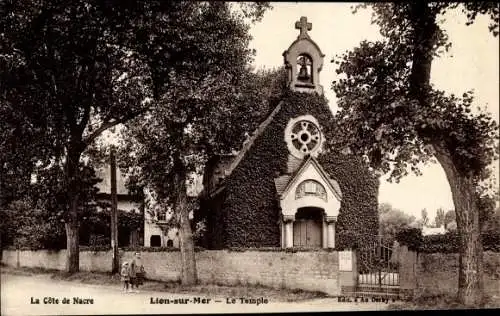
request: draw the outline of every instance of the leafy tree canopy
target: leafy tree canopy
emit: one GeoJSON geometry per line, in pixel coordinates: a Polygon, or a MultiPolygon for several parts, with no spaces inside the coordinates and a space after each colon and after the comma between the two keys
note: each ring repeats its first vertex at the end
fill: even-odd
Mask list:
{"type": "MultiPolygon", "coordinates": [[[[379,24],[384,41],[372,42],[364,41],[357,47],[336,59],[340,79],[333,83],[333,88],[339,98],[339,117],[345,126],[341,130],[346,132],[344,140],[354,150],[366,154],[373,166],[385,173],[390,173],[390,180],[398,180],[410,170],[418,174],[420,165],[432,158],[433,150],[429,145],[441,143],[451,152],[453,161],[461,173],[484,179],[489,175],[486,168],[498,154],[498,148],[495,144],[498,138],[498,125],[489,114],[482,111],[476,113],[472,112],[473,96],[472,92],[464,92],[462,96],[448,95],[444,92],[434,89],[429,90],[430,106],[423,107],[413,98],[409,83],[415,74],[413,62],[414,52],[414,20],[426,15],[415,11],[414,6],[407,4],[395,4],[384,3],[371,5],[374,11],[373,22],[379,24]]],[[[498,6],[494,4],[483,4],[479,11],[471,11],[469,18],[471,24],[478,13],[486,12],[493,17],[491,29],[494,33],[498,31],[498,6]]],[[[433,49],[429,54],[438,55],[450,47],[446,33],[438,24],[433,49]]],[[[430,4],[428,8],[436,14],[442,14],[460,4],[430,4]]],[[[429,20],[425,23],[433,22],[431,12],[429,20]]],[[[469,10],[470,5],[465,5],[464,10],[469,10]]]]}
{"type": "Polygon", "coordinates": [[[440,208],[436,211],[435,222],[434,220],[435,224],[436,227],[440,227],[444,225],[445,223],[445,214],[444,209],[440,208]]]}
{"type": "Polygon", "coordinates": [[[191,105],[203,106],[203,97],[211,95],[222,100],[229,82],[238,83],[238,74],[250,60],[248,25],[241,19],[248,18],[258,20],[269,4],[244,4],[238,13],[231,11],[228,4],[220,2],[110,1],[81,0],[71,1],[0,1],[0,70],[2,114],[14,111],[13,126],[2,127],[2,147],[9,149],[15,136],[21,136],[18,146],[1,157],[2,170],[11,168],[12,161],[26,162],[28,172],[35,161],[47,166],[53,163],[64,164],[63,186],[67,203],[66,230],[68,241],[68,272],[78,272],[78,204],[81,197],[78,184],[80,159],[85,150],[107,129],[144,114],[154,107],[160,108],[164,116],[170,118],[165,128],[174,131],[171,136],[178,141],[183,141],[182,132],[191,127],[185,123],[193,121],[191,105]],[[41,148],[33,156],[32,148],[41,148]],[[25,146],[29,151],[16,150],[25,146]]]}
{"type": "Polygon", "coordinates": [[[386,203],[381,203],[379,206],[379,218],[380,232],[383,238],[391,239],[395,238],[397,233],[403,229],[409,227],[411,223],[415,222],[415,217],[407,214],[402,211],[398,209],[393,208],[390,204],[386,203]]]}
{"type": "Polygon", "coordinates": [[[389,179],[397,181],[411,170],[419,175],[420,164],[435,158],[443,168],[450,186],[456,213],[457,227],[460,237],[460,257],[457,300],[466,305],[480,304],[484,298],[482,250],[480,232],[484,217],[482,196],[484,183],[492,175],[489,166],[498,156],[498,123],[485,111],[472,112],[473,93],[465,91],[462,96],[449,95],[432,87],[430,81],[432,60],[450,47],[446,33],[439,23],[442,14],[461,5],[471,24],[478,14],[485,13],[491,17],[490,31],[498,37],[499,8],[497,3],[474,4],[462,4],[446,2],[436,3],[414,1],[402,3],[376,3],[371,5],[373,9],[373,22],[378,25],[385,40],[376,42],[363,42],[351,51],[346,53],[337,60],[340,79],[332,84],[339,98],[339,116],[343,125],[344,137],[339,137],[339,145],[349,146],[354,151],[364,154],[374,168],[390,175],[389,179]]]}

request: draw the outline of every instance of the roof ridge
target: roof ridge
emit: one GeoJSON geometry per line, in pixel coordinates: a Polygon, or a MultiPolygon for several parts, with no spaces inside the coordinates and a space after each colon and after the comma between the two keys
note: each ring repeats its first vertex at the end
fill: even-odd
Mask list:
{"type": "Polygon", "coordinates": [[[290,178],[282,193],[287,191],[289,188],[291,184],[295,179],[296,177],[308,162],[308,161],[312,159],[312,155],[308,155],[301,163],[297,169],[288,175],[290,175],[290,178]]]}
{"type": "Polygon", "coordinates": [[[337,197],[340,201],[342,198],[342,193],[339,188],[338,188],[331,182],[333,181],[338,182],[331,178],[330,174],[326,172],[317,159],[313,155],[308,155],[303,161],[297,170],[290,174],[290,178],[287,184],[282,191],[281,195],[282,194],[288,191],[291,185],[297,178],[300,173],[304,170],[306,165],[311,161],[316,167],[321,176],[323,176],[333,192],[337,197]]]}
{"type": "Polygon", "coordinates": [[[229,168],[226,173],[226,176],[229,176],[239,164],[243,158],[252,146],[257,137],[260,136],[273,119],[275,115],[279,112],[284,101],[280,101],[278,104],[265,120],[261,123],[247,142],[243,144],[243,147],[238,154],[231,164],[229,168]]]}

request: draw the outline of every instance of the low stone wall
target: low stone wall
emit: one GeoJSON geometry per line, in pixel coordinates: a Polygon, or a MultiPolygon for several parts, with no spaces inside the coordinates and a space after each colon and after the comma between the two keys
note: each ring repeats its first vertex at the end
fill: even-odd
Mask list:
{"type": "MultiPolygon", "coordinates": [[[[334,295],[339,295],[340,291],[339,279],[345,286],[355,279],[350,272],[339,272],[337,252],[319,251],[291,252],[250,250],[238,252],[223,250],[212,250],[196,252],[197,267],[199,280],[203,283],[236,284],[258,284],[278,288],[300,289],[312,291],[319,291],[334,295]]],[[[2,262],[8,266],[38,267],[61,270],[65,270],[66,250],[50,251],[46,250],[28,251],[4,250],[2,262]]],[[[170,281],[179,280],[181,271],[180,252],[141,252],[142,258],[148,279],[170,281]]],[[[80,271],[111,272],[111,251],[80,251],[80,271]]],[[[126,252],[120,251],[120,261],[130,260],[133,256],[133,252],[126,252]]]]}
{"type": "MultiPolygon", "coordinates": [[[[459,254],[455,253],[418,253],[414,251],[410,251],[406,246],[401,246],[393,253],[395,262],[399,262],[399,270],[400,286],[402,290],[415,290],[420,292],[443,293],[453,293],[457,292],[458,282],[459,254]]],[[[500,295],[500,252],[485,251],[483,254],[483,265],[484,273],[483,277],[485,292],[491,295],[500,295]]]]}
{"type": "MultiPolygon", "coordinates": [[[[422,291],[436,293],[449,293],[453,294],[457,292],[458,282],[459,254],[454,253],[419,253],[417,267],[416,265],[418,279],[417,280],[417,288],[422,291]]],[[[484,271],[483,278],[485,293],[494,296],[500,296],[500,252],[485,251],[483,254],[483,267],[484,271]]]]}

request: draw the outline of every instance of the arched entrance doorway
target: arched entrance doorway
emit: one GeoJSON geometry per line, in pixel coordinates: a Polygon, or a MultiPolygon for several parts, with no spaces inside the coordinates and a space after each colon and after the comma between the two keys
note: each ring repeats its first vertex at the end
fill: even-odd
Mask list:
{"type": "Polygon", "coordinates": [[[322,248],[324,210],[316,207],[304,207],[298,209],[295,215],[295,220],[293,223],[293,247],[310,248],[322,248]]]}

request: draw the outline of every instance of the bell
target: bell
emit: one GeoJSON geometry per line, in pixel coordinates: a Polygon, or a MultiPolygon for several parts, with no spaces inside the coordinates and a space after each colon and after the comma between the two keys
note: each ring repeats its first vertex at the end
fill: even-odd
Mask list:
{"type": "Polygon", "coordinates": [[[301,67],[299,71],[298,78],[299,80],[306,81],[310,79],[310,77],[308,73],[306,65],[301,65],[301,67]]]}

